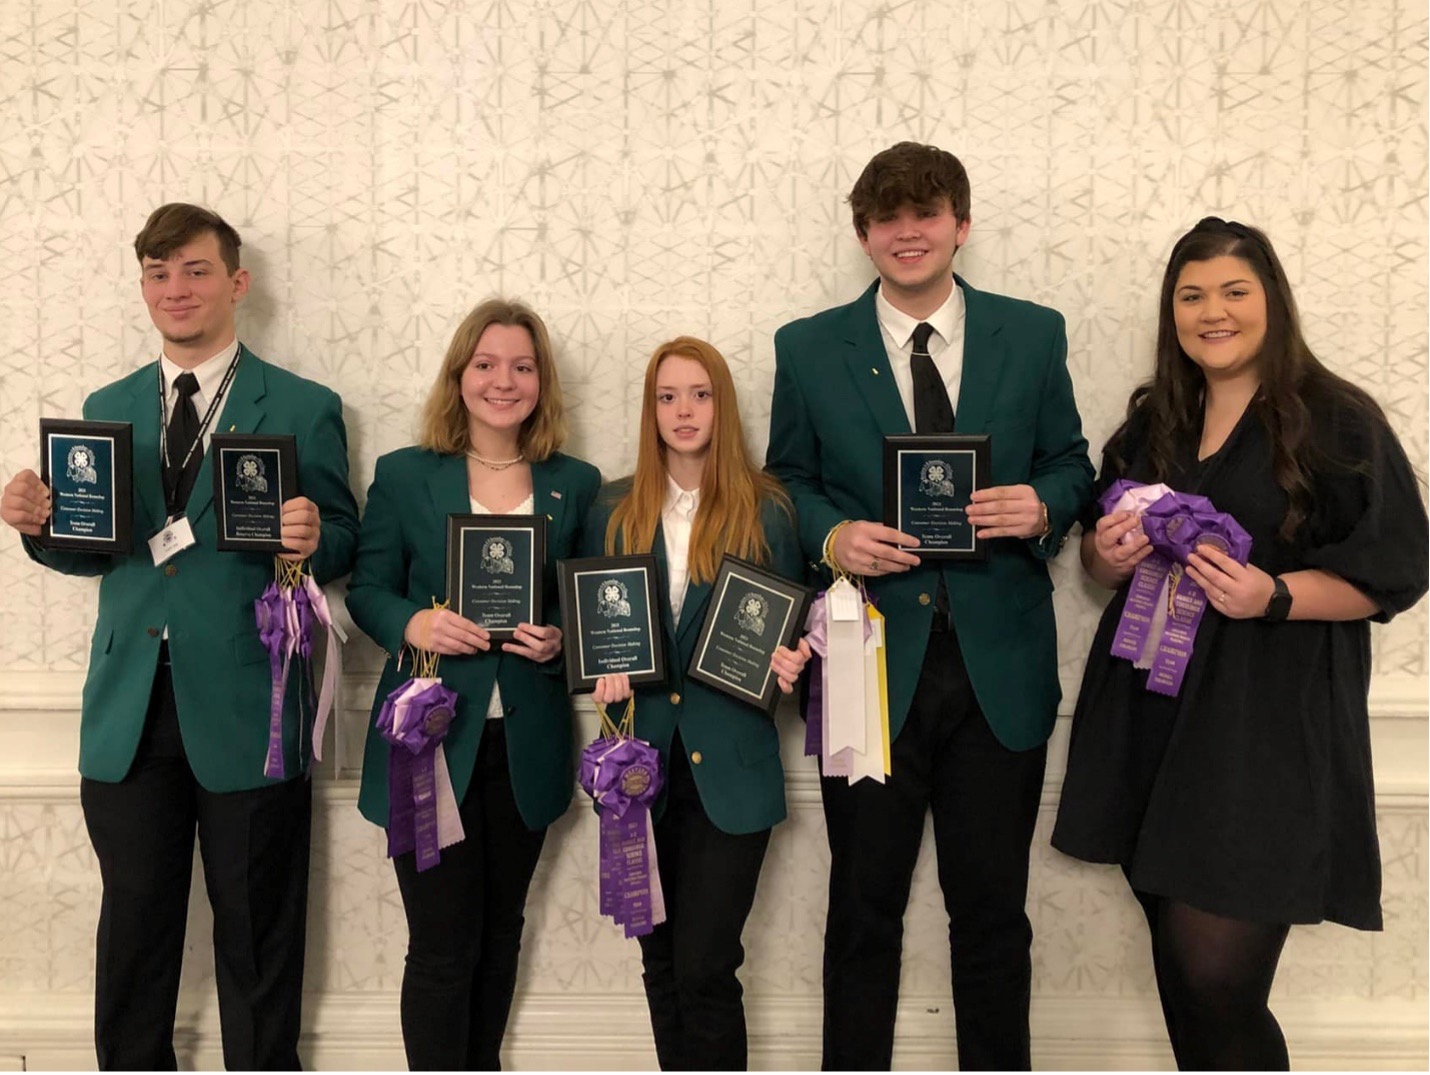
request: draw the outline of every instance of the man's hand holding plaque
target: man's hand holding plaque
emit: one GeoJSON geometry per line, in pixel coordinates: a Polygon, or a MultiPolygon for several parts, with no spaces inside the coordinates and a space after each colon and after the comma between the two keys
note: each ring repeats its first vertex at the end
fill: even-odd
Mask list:
{"type": "Polygon", "coordinates": [[[972,493],[966,515],[975,528],[979,540],[1007,537],[1018,538],[1037,538],[1047,530],[1048,522],[1045,506],[1031,485],[1023,484],[977,489],[972,493]]]}
{"type": "Polygon", "coordinates": [[[39,537],[51,514],[51,495],[48,487],[33,470],[25,469],[13,476],[0,495],[0,520],[22,534],[34,538],[39,537]]]}

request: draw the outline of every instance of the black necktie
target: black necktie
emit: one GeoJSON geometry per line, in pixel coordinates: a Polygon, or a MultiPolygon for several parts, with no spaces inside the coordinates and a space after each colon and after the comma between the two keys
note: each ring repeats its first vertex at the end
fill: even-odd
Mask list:
{"type": "Polygon", "coordinates": [[[952,433],[954,428],[954,413],[942,378],[929,353],[928,342],[934,330],[930,324],[921,321],[913,330],[911,362],[914,396],[915,432],[922,434],[952,433]]]}
{"type": "MultiPolygon", "coordinates": [[[[954,415],[944,382],[928,351],[928,343],[934,327],[922,321],[913,329],[911,362],[914,392],[915,431],[920,434],[952,433],[954,428],[954,415]]],[[[949,621],[949,604],[945,583],[941,571],[937,579],[935,597],[935,612],[931,629],[935,632],[947,632],[949,621]]]]}
{"type": "Polygon", "coordinates": [[[198,381],[192,372],[184,372],[173,383],[178,394],[168,426],[166,439],[169,463],[164,476],[167,510],[171,515],[182,511],[187,502],[202,462],[203,452],[196,446],[191,454],[189,450],[199,437],[200,423],[193,397],[198,388],[198,381]],[[186,454],[189,460],[187,466],[183,465],[186,454]]]}

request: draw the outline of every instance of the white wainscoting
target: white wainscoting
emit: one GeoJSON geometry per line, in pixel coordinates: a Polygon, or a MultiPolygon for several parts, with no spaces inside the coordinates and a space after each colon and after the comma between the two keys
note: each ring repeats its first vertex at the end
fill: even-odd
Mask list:
{"type": "MultiPolygon", "coordinates": [[[[91,1068],[92,941],[100,885],[80,815],[74,766],[79,675],[8,672],[0,708],[0,823],[5,835],[0,890],[0,1070],[91,1068]]],[[[1425,684],[1416,678],[1377,679],[1372,702],[1387,928],[1379,935],[1323,925],[1294,929],[1278,976],[1274,1003],[1298,1069],[1424,1069],[1427,1064],[1427,813],[1425,684]]],[[[1161,1024],[1141,917],[1116,870],[1073,862],[1047,846],[1065,756],[1066,716],[1055,733],[1033,861],[1028,910],[1035,929],[1033,1030],[1034,1063],[1041,1069],[1168,1069],[1173,1065],[1161,1024]]],[[[318,776],[303,1056],[310,1068],[403,1068],[397,1001],[406,928],[379,831],[357,815],[354,769],[374,677],[356,674],[345,684],[343,774],[318,776]]],[[[549,836],[529,905],[521,985],[507,1044],[507,1066],[526,1069],[648,1069],[656,1066],[639,978],[638,949],[595,912],[595,825],[580,797],[549,836]]],[[[787,711],[783,719],[791,818],[775,831],[747,937],[746,983],[752,1068],[805,1070],[819,1067],[820,948],[827,860],[817,781],[799,753],[798,724],[787,711]]],[[[895,1066],[906,1069],[950,1068],[954,1062],[945,923],[927,835],[908,914],[895,1066]]],[[[207,907],[197,873],[176,1043],[184,1066],[221,1067],[207,907]]],[[[577,735],[589,734],[594,714],[582,707],[577,735]]]]}

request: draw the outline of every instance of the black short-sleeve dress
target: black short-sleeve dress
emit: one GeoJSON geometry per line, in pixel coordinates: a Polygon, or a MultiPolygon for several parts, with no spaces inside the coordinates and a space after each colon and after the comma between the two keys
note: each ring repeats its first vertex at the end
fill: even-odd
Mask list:
{"type": "MultiPolygon", "coordinates": [[[[1070,856],[1123,866],[1134,889],[1171,898],[1215,914],[1257,922],[1308,923],[1329,920],[1362,929],[1381,929],[1381,873],[1375,818],[1367,701],[1370,673],[1370,625],[1365,622],[1231,620],[1207,607],[1179,696],[1168,697],[1145,690],[1147,674],[1109,652],[1128,589],[1123,584],[1102,616],[1085,670],[1073,720],[1067,772],[1052,844],[1070,856]]],[[[1398,441],[1382,419],[1348,403],[1311,404],[1313,437],[1346,466],[1328,462],[1312,472],[1312,512],[1291,543],[1277,537],[1288,500],[1274,479],[1271,441],[1253,403],[1218,453],[1198,462],[1195,442],[1184,446],[1168,486],[1209,497],[1218,510],[1231,513],[1252,536],[1251,562],[1272,575],[1316,567],[1333,572],[1359,588],[1380,608],[1379,622],[1415,603],[1427,590],[1427,521],[1415,476],[1398,441]]],[[[1120,477],[1151,481],[1140,416],[1134,414],[1120,452],[1125,471],[1105,456],[1098,491],[1120,477]]]]}

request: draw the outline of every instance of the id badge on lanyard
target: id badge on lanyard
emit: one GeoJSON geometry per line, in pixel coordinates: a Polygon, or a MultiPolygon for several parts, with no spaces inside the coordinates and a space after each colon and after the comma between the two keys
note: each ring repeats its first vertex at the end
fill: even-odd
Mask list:
{"type": "MultiPolygon", "coordinates": [[[[168,518],[164,527],[147,540],[155,566],[161,565],[182,551],[197,543],[190,523],[181,512],[168,518]]],[[[233,379],[243,348],[240,344],[214,397],[206,411],[195,439],[186,450],[180,470],[187,466],[190,458],[200,445],[233,379]]],[[[169,419],[167,401],[161,368],[159,383],[161,460],[167,470],[169,463],[167,430],[169,419]]]]}

